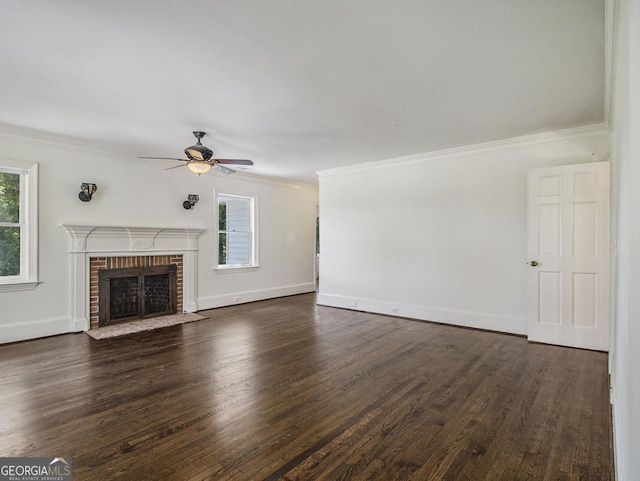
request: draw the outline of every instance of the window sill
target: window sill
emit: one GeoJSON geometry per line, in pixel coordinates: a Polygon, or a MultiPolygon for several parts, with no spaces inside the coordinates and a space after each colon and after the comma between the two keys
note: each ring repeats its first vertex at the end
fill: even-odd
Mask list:
{"type": "Polygon", "coordinates": [[[11,292],[20,291],[35,290],[39,283],[41,282],[37,281],[16,281],[18,282],[6,283],[0,283],[0,292],[11,292]]]}
{"type": "Polygon", "coordinates": [[[260,266],[258,265],[251,266],[232,266],[216,267],[213,269],[216,274],[227,274],[236,273],[249,272],[253,272],[258,270],[260,266]]]}

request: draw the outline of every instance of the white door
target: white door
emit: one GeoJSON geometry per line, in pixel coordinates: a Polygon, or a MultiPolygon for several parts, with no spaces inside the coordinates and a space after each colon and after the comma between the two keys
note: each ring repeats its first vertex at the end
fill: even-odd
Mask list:
{"type": "Polygon", "coordinates": [[[609,209],[610,190],[608,161],[531,170],[528,177],[528,325],[528,337],[531,341],[604,351],[609,351],[609,209]]]}

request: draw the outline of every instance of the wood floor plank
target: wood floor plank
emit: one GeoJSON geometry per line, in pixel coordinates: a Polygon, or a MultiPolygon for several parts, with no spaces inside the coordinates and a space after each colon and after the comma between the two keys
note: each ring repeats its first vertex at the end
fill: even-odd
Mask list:
{"type": "Polygon", "coordinates": [[[317,306],[312,294],[203,311],[206,320],[98,342],[83,334],[72,334],[0,346],[0,456],[72,456],[74,480],[213,480],[217,481],[374,480],[607,480],[612,480],[611,425],[606,354],[530,343],[521,337],[317,306]]]}

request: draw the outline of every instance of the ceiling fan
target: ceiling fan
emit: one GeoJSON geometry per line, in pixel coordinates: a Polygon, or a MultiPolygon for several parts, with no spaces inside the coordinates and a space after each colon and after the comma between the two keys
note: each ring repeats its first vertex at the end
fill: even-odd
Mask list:
{"type": "Polygon", "coordinates": [[[193,134],[197,140],[196,144],[186,148],[184,152],[188,159],[172,158],[146,157],[137,157],[145,159],[176,160],[187,163],[164,170],[168,170],[186,165],[191,171],[199,175],[206,173],[213,168],[225,174],[230,175],[236,171],[220,164],[253,165],[252,160],[242,159],[225,159],[213,158],[213,151],[201,143],[201,139],[207,134],[201,131],[194,131],[193,134]]]}

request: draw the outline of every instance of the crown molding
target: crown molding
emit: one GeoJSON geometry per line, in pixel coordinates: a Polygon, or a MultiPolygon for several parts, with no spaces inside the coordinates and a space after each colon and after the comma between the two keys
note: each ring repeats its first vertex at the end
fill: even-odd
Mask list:
{"type": "Polygon", "coordinates": [[[507,139],[459,147],[395,158],[324,170],[316,172],[319,178],[348,173],[365,171],[389,167],[390,162],[395,166],[407,165],[413,163],[438,161],[476,155],[520,149],[531,146],[563,141],[574,141],[607,137],[611,133],[608,124],[604,123],[594,125],[530,135],[507,139]]]}
{"type": "Polygon", "coordinates": [[[0,139],[8,140],[27,144],[53,148],[70,151],[122,158],[132,158],[124,152],[115,152],[110,148],[104,145],[94,142],[79,139],[74,137],[57,134],[5,124],[0,123],[0,139]]]}
{"type": "Polygon", "coordinates": [[[257,184],[289,188],[295,190],[317,190],[319,185],[275,177],[261,176],[240,171],[235,174],[228,180],[241,180],[244,182],[256,183],[257,184]]]}

